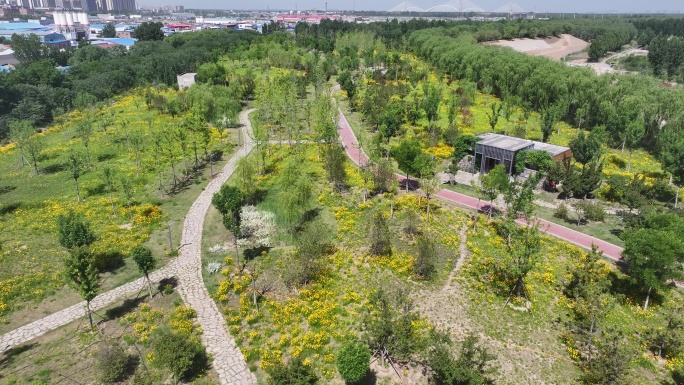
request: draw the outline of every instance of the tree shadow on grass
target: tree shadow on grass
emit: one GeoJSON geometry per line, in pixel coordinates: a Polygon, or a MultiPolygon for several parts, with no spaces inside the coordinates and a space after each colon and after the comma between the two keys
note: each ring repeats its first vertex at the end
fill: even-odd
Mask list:
{"type": "Polygon", "coordinates": [[[158,291],[163,292],[164,288],[168,286],[175,289],[177,287],[178,283],[178,279],[175,277],[166,277],[168,278],[161,279],[158,284],[158,291]]]}
{"type": "Polygon", "coordinates": [[[405,191],[406,189],[406,185],[408,182],[408,187],[409,191],[414,191],[420,188],[418,181],[413,179],[407,180],[405,179],[399,183],[400,188],[405,191]]]}
{"type": "Polygon", "coordinates": [[[56,163],[48,165],[42,167],[42,172],[49,175],[64,171],[67,169],[67,165],[62,163],[56,163]]]}
{"type": "MultiPolygon", "coordinates": [[[[23,353],[28,351],[32,349],[38,345],[37,343],[28,343],[30,344],[25,344],[11,348],[4,352],[0,358],[0,367],[6,367],[12,363],[13,363],[16,358],[23,353]]],[[[3,376],[0,372],[0,378],[3,378],[3,376]]]]}
{"type": "Polygon", "coordinates": [[[376,374],[373,370],[369,370],[366,374],[363,379],[356,383],[353,384],[355,385],[374,385],[377,383],[377,379],[376,374]]]}
{"type": "MultiPolygon", "coordinates": [[[[105,315],[105,320],[114,320],[119,318],[130,312],[136,308],[140,303],[144,302],[148,295],[143,295],[136,298],[124,300],[122,304],[113,308],[106,310],[105,315]]],[[[146,293],[146,290],[143,291],[146,293]]]]}
{"type": "Polygon", "coordinates": [[[318,218],[321,212],[321,207],[317,207],[306,211],[303,213],[299,223],[295,226],[294,231],[298,233],[304,230],[308,224],[312,222],[318,218]]]}
{"type": "Polygon", "coordinates": [[[102,253],[96,255],[95,264],[99,271],[104,273],[106,272],[113,273],[125,266],[125,262],[122,254],[117,251],[111,251],[102,253]]]}
{"type": "Polygon", "coordinates": [[[261,255],[269,252],[271,248],[272,247],[258,247],[260,248],[245,249],[243,252],[244,257],[246,261],[250,261],[261,255]]]}
{"type": "MultiPolygon", "coordinates": [[[[619,301],[625,303],[625,302],[643,306],[647,293],[648,288],[635,282],[625,275],[627,271],[627,267],[625,263],[621,261],[616,263],[618,267],[623,274],[619,274],[615,272],[611,272],[609,276],[610,282],[611,282],[610,291],[619,301]]],[[[652,289],[649,301],[652,304],[662,304],[665,298],[662,293],[652,289]]]]}
{"type": "Polygon", "coordinates": [[[0,205],[0,216],[13,213],[15,211],[21,207],[22,203],[20,202],[15,202],[13,203],[12,203],[0,205]]]}
{"type": "Polygon", "coordinates": [[[9,186],[10,185],[6,186],[0,186],[0,195],[8,193],[15,190],[18,187],[14,186],[9,186]]]}

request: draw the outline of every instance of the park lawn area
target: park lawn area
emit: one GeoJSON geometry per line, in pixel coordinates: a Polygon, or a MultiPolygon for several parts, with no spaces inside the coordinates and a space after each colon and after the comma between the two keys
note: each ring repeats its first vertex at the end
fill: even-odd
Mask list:
{"type": "MultiPolygon", "coordinates": [[[[313,366],[326,383],[340,383],[334,364],[335,352],[342,342],[360,335],[363,316],[368,310],[368,298],[376,287],[397,285],[408,290],[419,318],[419,335],[433,328],[450,334],[457,343],[471,333],[480,336],[482,343],[496,355],[497,381],[514,384],[523,382],[568,384],[575,383],[581,371],[577,364],[576,347],[567,326],[573,304],[560,290],[568,284],[570,268],[581,263],[585,250],[544,235],[539,262],[525,281],[532,303],[527,310],[523,300],[516,298],[509,307],[503,308],[511,285],[502,275],[503,239],[495,234],[493,225],[480,214],[476,231],[467,212],[432,202],[432,218],[427,218],[424,198],[409,194],[371,196],[365,203],[359,193],[362,183],[354,167],[347,160],[348,188],[341,193],[335,192],[325,180],[314,146],[307,146],[306,157],[293,159],[290,150],[282,161],[277,148],[273,148],[268,161],[272,172],[260,178],[259,185],[263,192],[258,208],[276,213],[276,219],[282,215],[283,203],[279,203],[281,173],[290,161],[315,178],[314,207],[318,202],[319,214],[326,223],[333,218],[337,229],[335,248],[325,259],[325,268],[311,283],[297,289],[289,289],[281,282],[261,299],[257,310],[253,303],[250,274],[236,270],[233,251],[229,248],[223,255],[203,253],[203,258],[225,259],[218,290],[211,293],[225,314],[229,327],[251,368],[262,381],[266,378],[265,371],[289,357],[300,357],[313,366]],[[427,281],[414,277],[412,271],[416,255],[414,238],[404,234],[403,230],[410,219],[409,211],[419,212],[416,225],[437,243],[439,252],[435,276],[427,281]],[[368,219],[375,210],[385,213],[391,233],[393,255],[384,257],[370,257],[368,250],[368,219]],[[469,253],[461,270],[449,286],[447,278],[459,256],[458,248],[463,241],[469,253]],[[390,218],[390,200],[394,201],[394,217],[390,218]],[[465,227],[467,239],[459,235],[465,227]]],[[[623,329],[629,336],[640,333],[659,317],[660,302],[646,312],[639,310],[644,293],[620,288],[629,287],[626,276],[606,262],[604,266],[616,282],[615,303],[606,319],[607,324],[623,329]]],[[[272,248],[247,264],[247,271],[256,265],[259,271],[272,271],[279,275],[292,267],[292,245],[287,224],[277,219],[279,233],[272,248]]],[[[635,379],[650,378],[646,383],[655,384],[667,374],[666,362],[655,359],[643,348],[636,337],[631,340],[640,353],[631,371],[635,379]]],[[[374,364],[379,383],[395,383],[399,381],[389,369],[374,364]]],[[[218,216],[214,216],[215,226],[206,226],[205,235],[215,231],[217,243],[227,235],[218,216]]],[[[426,383],[418,370],[407,367],[404,375],[413,383],[426,383]]]]}
{"type": "MultiPolygon", "coordinates": [[[[304,150],[305,161],[288,151],[284,160],[280,160],[278,147],[272,147],[269,163],[272,173],[260,178],[260,188],[264,193],[257,207],[274,213],[279,230],[274,246],[256,258],[254,263],[262,270],[272,269],[281,273],[290,268],[293,241],[282,203],[279,199],[284,192],[280,172],[287,167],[287,162],[297,162],[300,171],[309,174],[314,180],[315,190],[308,213],[312,213],[337,233],[334,251],[324,259],[325,268],[310,284],[298,289],[288,289],[280,282],[277,291],[266,295],[260,302],[258,312],[254,307],[249,289],[250,277],[236,271],[233,250],[228,251],[222,281],[214,297],[225,312],[230,329],[249,364],[260,379],[266,378],[264,371],[281,361],[287,356],[304,358],[327,381],[337,377],[334,363],[335,349],[344,341],[355,336],[371,290],[387,279],[406,281],[411,275],[413,259],[413,239],[404,238],[400,231],[404,219],[398,212],[418,203],[419,198],[410,194],[396,199],[397,216],[389,221],[396,252],[392,257],[369,257],[364,234],[369,213],[376,208],[389,213],[389,199],[381,196],[363,202],[360,190],[363,183],[356,168],[347,159],[348,190],[342,194],[336,193],[323,179],[324,173],[314,145],[305,145],[304,150]]],[[[438,280],[444,280],[454,262],[453,252],[459,243],[458,225],[430,228],[444,249],[450,249],[451,253],[443,252],[439,260],[438,280]]],[[[434,282],[421,282],[420,287],[432,287],[434,282]]],[[[461,220],[466,217],[462,214],[453,213],[461,220]]],[[[420,324],[426,333],[428,324],[420,324]]],[[[221,223],[217,216],[216,228],[221,223]]]]}
{"type": "MultiPolygon", "coordinates": [[[[201,332],[199,328],[194,322],[194,310],[183,307],[179,296],[175,291],[164,295],[157,294],[152,300],[148,300],[145,290],[143,297],[130,297],[99,311],[94,317],[98,324],[98,330],[89,330],[87,319],[78,320],[52,331],[25,344],[15,347],[4,353],[1,359],[0,381],[4,384],[30,384],[35,385],[63,383],[96,383],[98,378],[98,351],[105,342],[118,343],[134,359],[135,367],[121,383],[132,384],[135,377],[146,378],[153,383],[164,383],[171,377],[171,373],[161,368],[154,362],[155,358],[150,345],[150,336],[153,329],[168,327],[177,333],[184,333],[196,340],[201,332]]],[[[211,369],[205,369],[187,383],[200,385],[217,383],[219,376],[211,369]]]]}
{"type": "MultiPolygon", "coordinates": [[[[554,210],[549,208],[538,206],[535,210],[535,216],[554,223],[567,227],[571,229],[594,237],[621,247],[625,247],[625,242],[618,236],[623,230],[623,226],[621,226],[619,220],[616,215],[606,214],[606,220],[602,222],[590,221],[587,223],[579,226],[570,223],[554,216],[554,210]]],[[[571,207],[569,207],[571,220],[576,217],[571,207]]]]}
{"type": "MultiPolygon", "coordinates": [[[[606,214],[606,221],[602,222],[590,222],[581,226],[577,226],[554,216],[555,210],[546,207],[536,206],[533,214],[537,217],[567,227],[571,229],[597,238],[624,248],[624,241],[617,236],[623,229],[615,215],[606,214]]],[[[470,185],[458,184],[451,185],[446,183],[443,188],[453,191],[476,198],[478,197],[477,190],[470,185]]],[[[536,195],[539,199],[556,204],[564,202],[551,197],[552,195],[544,192],[536,195]]],[[[571,206],[569,207],[571,220],[574,216],[571,206]]]]}
{"type": "MultiPolygon", "coordinates": [[[[574,304],[561,290],[569,283],[571,269],[581,266],[586,251],[578,247],[550,237],[543,238],[539,262],[525,282],[531,301],[530,310],[525,310],[524,301],[514,297],[511,306],[503,309],[504,302],[509,294],[512,283],[502,278],[503,239],[494,235],[495,228],[483,220],[478,226],[482,231],[468,230],[468,247],[472,257],[458,281],[463,285],[464,295],[470,299],[468,315],[477,321],[477,331],[499,341],[491,345],[494,350],[516,364],[512,369],[508,364],[500,368],[506,383],[519,383],[525,379],[534,379],[534,383],[549,383],[568,384],[575,383],[581,371],[572,363],[578,360],[578,346],[568,328],[574,304]]],[[[657,384],[669,376],[668,369],[673,365],[679,365],[679,358],[672,357],[669,361],[655,358],[646,348],[642,341],[642,334],[657,323],[662,321],[660,309],[664,301],[679,301],[682,297],[674,290],[667,292],[653,308],[643,311],[641,307],[645,293],[631,285],[629,278],[614,265],[604,261],[603,267],[613,283],[610,296],[604,304],[608,312],[601,327],[619,329],[629,337],[629,344],[637,353],[628,372],[631,379],[640,383],[657,384]]]]}
{"type": "MultiPolygon", "coordinates": [[[[172,194],[158,195],[158,166],[149,142],[140,154],[140,163],[136,171],[136,156],[127,143],[127,136],[137,133],[149,141],[150,128],[173,125],[177,118],[147,108],[141,89],[116,98],[113,102],[88,116],[94,128],[89,147],[91,162],[79,179],[82,201],[77,202],[74,181],[66,167],[70,150],[83,156],[86,148],[76,136],[74,127],[87,117],[78,111],[62,116],[56,124],[38,136],[43,144],[38,163],[40,175],[35,175],[31,166],[21,166],[18,150],[12,145],[0,148],[0,240],[3,244],[0,268],[0,332],[10,330],[80,301],[80,297],[68,286],[62,274],[62,262],[67,253],[57,242],[56,218],[70,210],[80,212],[90,221],[98,238],[93,245],[94,252],[111,263],[102,274],[101,290],[105,291],[141,276],[136,267],[125,258],[132,247],[145,242],[153,250],[160,266],[165,264],[176,254],[184,215],[210,177],[209,167],[198,169],[185,185],[172,194]],[[105,167],[112,168],[116,174],[111,202],[102,174],[105,167]],[[120,182],[121,176],[129,180],[133,190],[130,212],[120,182]],[[174,250],[169,249],[167,225],[170,221],[174,250]]],[[[233,152],[234,130],[220,138],[217,130],[213,129],[209,148],[223,153],[214,166],[215,173],[233,152]]],[[[162,182],[168,189],[172,170],[162,165],[162,182]]],[[[179,92],[171,90],[158,90],[159,95],[171,98],[179,92]]]]}

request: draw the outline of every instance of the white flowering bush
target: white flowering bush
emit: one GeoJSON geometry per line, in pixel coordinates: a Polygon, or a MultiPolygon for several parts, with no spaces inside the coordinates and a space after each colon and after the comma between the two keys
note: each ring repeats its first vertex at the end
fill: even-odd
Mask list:
{"type": "Polygon", "coordinates": [[[208,273],[210,274],[214,274],[220,271],[222,264],[219,262],[209,262],[205,268],[208,273]]]}
{"type": "Polygon", "coordinates": [[[249,249],[251,248],[266,247],[271,246],[271,237],[275,231],[275,217],[273,213],[257,209],[255,206],[244,206],[241,210],[240,216],[241,220],[240,231],[240,236],[238,242],[239,246],[249,249]]]}
{"type": "Polygon", "coordinates": [[[219,254],[226,253],[228,250],[229,252],[229,247],[220,244],[216,244],[208,249],[209,252],[213,254],[219,254]]]}

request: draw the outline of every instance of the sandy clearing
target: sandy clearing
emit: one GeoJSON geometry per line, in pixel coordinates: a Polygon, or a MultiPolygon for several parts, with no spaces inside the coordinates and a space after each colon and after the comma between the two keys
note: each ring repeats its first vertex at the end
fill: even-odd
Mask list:
{"type": "Polygon", "coordinates": [[[564,34],[557,38],[539,39],[524,39],[502,40],[497,41],[489,44],[509,47],[517,51],[525,53],[532,56],[544,56],[559,61],[565,56],[585,49],[590,44],[571,35],[564,34]]]}

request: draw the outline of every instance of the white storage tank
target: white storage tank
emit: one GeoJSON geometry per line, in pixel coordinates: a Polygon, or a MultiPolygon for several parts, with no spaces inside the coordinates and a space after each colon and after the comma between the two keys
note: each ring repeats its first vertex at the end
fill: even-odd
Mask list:
{"type": "Polygon", "coordinates": [[[73,29],[74,25],[74,21],[73,14],[71,13],[66,13],[66,23],[68,27],[70,30],[73,29]]]}

